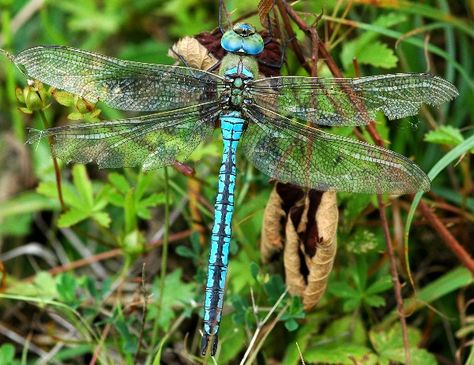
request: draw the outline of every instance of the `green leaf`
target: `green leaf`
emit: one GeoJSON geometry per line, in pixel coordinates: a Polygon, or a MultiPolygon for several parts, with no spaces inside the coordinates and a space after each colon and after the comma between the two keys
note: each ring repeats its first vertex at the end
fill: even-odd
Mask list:
{"type": "Polygon", "coordinates": [[[335,296],[339,298],[359,298],[359,292],[357,291],[347,283],[338,281],[336,282],[332,282],[330,286],[328,287],[328,291],[335,296]]]}
{"type": "Polygon", "coordinates": [[[81,164],[74,165],[72,170],[73,182],[75,187],[79,193],[80,197],[83,199],[83,203],[86,209],[92,209],[94,200],[93,197],[93,191],[91,182],[87,174],[85,166],[81,164]]]}
{"type": "Polygon", "coordinates": [[[107,228],[108,227],[109,227],[111,220],[110,215],[104,212],[95,212],[92,214],[92,218],[98,223],[102,226],[107,228]]]}
{"type": "MultiPolygon", "coordinates": [[[[425,135],[424,140],[428,142],[445,145],[453,146],[457,146],[464,141],[464,137],[459,129],[448,125],[444,126],[441,126],[435,130],[430,131],[425,135]]],[[[469,152],[474,153],[474,148],[471,148],[469,152]]]]}
{"type": "Polygon", "coordinates": [[[365,345],[367,338],[367,334],[363,324],[362,319],[358,316],[351,315],[347,315],[343,317],[335,320],[330,323],[324,332],[323,337],[327,339],[333,339],[339,342],[349,343],[354,344],[361,345],[365,345]]]}
{"type": "Polygon", "coordinates": [[[365,45],[364,50],[357,58],[357,61],[361,64],[371,65],[377,67],[389,69],[389,68],[393,68],[397,65],[398,57],[394,54],[393,50],[389,48],[386,44],[379,41],[376,41],[369,44],[365,45]]]}
{"type": "MultiPolygon", "coordinates": [[[[70,183],[64,182],[62,186],[63,197],[66,205],[74,207],[79,209],[83,207],[83,204],[73,188],[70,183]]],[[[51,181],[49,182],[43,182],[39,184],[36,190],[38,193],[46,196],[57,201],[58,197],[57,184],[51,181]]]]}
{"type": "Polygon", "coordinates": [[[23,296],[29,296],[36,297],[39,301],[55,299],[57,296],[56,282],[52,275],[46,272],[39,272],[34,278],[32,282],[14,282],[9,285],[6,291],[7,294],[17,294],[23,296]]]}
{"type": "Polygon", "coordinates": [[[179,256],[187,258],[193,258],[195,254],[190,248],[182,245],[181,245],[177,247],[176,247],[175,251],[179,256]]]}
{"type": "Polygon", "coordinates": [[[293,319],[286,320],[284,323],[285,328],[290,332],[295,331],[299,326],[297,321],[292,318],[293,319]]]}
{"type": "Polygon", "coordinates": [[[59,218],[58,222],[58,226],[62,228],[69,227],[82,221],[88,218],[89,216],[89,212],[84,211],[76,209],[77,208],[73,208],[68,211],[62,214],[59,218]]]}
{"type": "Polygon", "coordinates": [[[131,333],[129,329],[129,325],[123,317],[124,316],[120,313],[118,318],[114,315],[114,324],[116,328],[120,334],[119,338],[121,341],[122,352],[127,353],[135,353],[137,349],[138,345],[138,339],[136,335],[131,333]]]}
{"type": "Polygon", "coordinates": [[[385,305],[385,299],[382,297],[378,295],[368,295],[363,298],[363,302],[371,307],[376,307],[374,308],[380,307],[385,305]]]}
{"type": "Polygon", "coordinates": [[[52,90],[52,95],[57,102],[62,105],[65,106],[69,107],[74,105],[75,101],[75,95],[65,91],[58,90],[54,90],[53,92],[52,90]]]}
{"type": "Polygon", "coordinates": [[[377,365],[377,357],[370,349],[365,346],[352,344],[347,344],[339,344],[321,345],[305,350],[303,356],[306,363],[318,363],[344,365],[362,364],[367,365],[377,365]]]}
{"type": "Polygon", "coordinates": [[[58,294],[58,298],[64,302],[70,305],[76,303],[76,291],[78,284],[76,280],[75,276],[69,273],[62,273],[56,277],[56,286],[58,294]]]}
{"type": "MultiPolygon", "coordinates": [[[[385,44],[379,41],[380,34],[373,31],[366,31],[353,40],[344,44],[341,54],[341,59],[345,69],[352,69],[353,59],[357,59],[360,64],[366,64],[386,68],[391,68],[396,66],[398,59],[392,50],[385,44]]],[[[392,26],[400,23],[406,21],[406,17],[403,15],[395,13],[391,13],[389,14],[378,17],[373,23],[373,25],[387,29],[392,26]]]]}
{"type": "MultiPolygon", "coordinates": [[[[381,364],[389,364],[393,362],[401,363],[405,363],[405,353],[401,328],[399,323],[397,323],[388,330],[370,331],[369,336],[372,344],[379,355],[381,364]]],[[[410,352],[412,360],[412,364],[419,365],[425,365],[437,364],[435,357],[423,349],[418,349],[417,345],[421,340],[421,331],[413,327],[407,327],[408,340],[410,347],[410,352]]]]}
{"type": "Polygon", "coordinates": [[[130,185],[127,180],[124,176],[118,173],[114,172],[113,172],[108,175],[108,178],[111,183],[120,193],[125,194],[130,190],[130,185]]]}
{"type": "Polygon", "coordinates": [[[250,270],[251,274],[254,279],[257,279],[260,269],[258,265],[258,264],[253,261],[250,264],[250,270]]]}
{"type": "Polygon", "coordinates": [[[15,348],[12,344],[8,343],[4,343],[0,348],[0,364],[8,365],[12,365],[13,363],[14,358],[15,354],[15,348]]]}
{"type": "Polygon", "coordinates": [[[351,298],[343,302],[343,311],[346,313],[352,312],[358,308],[360,306],[362,298],[359,297],[355,298],[351,298]]]}
{"type": "MultiPolygon", "coordinates": [[[[167,330],[175,315],[175,310],[190,306],[192,301],[194,300],[194,293],[197,285],[194,283],[186,283],[181,280],[182,270],[178,269],[166,275],[164,289],[163,293],[160,293],[160,281],[158,277],[154,282],[152,287],[153,297],[157,302],[162,295],[163,297],[161,301],[162,306],[159,312],[160,316],[158,320],[161,329],[167,330]]],[[[148,314],[148,319],[155,319],[158,313],[157,306],[150,303],[148,314]]]]}
{"type": "Polygon", "coordinates": [[[125,196],[124,206],[125,216],[125,233],[128,233],[134,231],[137,227],[137,221],[136,217],[135,202],[134,191],[132,188],[125,196]]]}
{"type": "Polygon", "coordinates": [[[372,284],[370,285],[366,291],[367,294],[373,294],[380,293],[386,291],[391,288],[392,288],[393,284],[390,275],[384,275],[372,284]]]}
{"type": "Polygon", "coordinates": [[[68,113],[67,118],[72,121],[76,121],[84,119],[84,115],[82,113],[78,112],[73,112],[69,114],[68,113]]]}

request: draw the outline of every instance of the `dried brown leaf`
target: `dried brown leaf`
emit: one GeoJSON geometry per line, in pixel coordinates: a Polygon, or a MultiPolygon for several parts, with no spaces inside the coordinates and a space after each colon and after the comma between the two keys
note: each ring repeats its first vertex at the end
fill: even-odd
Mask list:
{"type": "Polygon", "coordinates": [[[184,37],[174,44],[171,49],[168,53],[169,56],[181,62],[180,56],[185,60],[188,66],[204,70],[207,70],[219,62],[213,55],[209,53],[208,49],[204,46],[196,39],[192,37],[184,37]]]}
{"type": "Polygon", "coordinates": [[[260,0],[257,7],[260,20],[261,24],[268,28],[268,16],[273,7],[274,3],[274,0],[260,0]]]}
{"type": "Polygon", "coordinates": [[[328,278],[332,270],[337,248],[337,236],[338,210],[335,192],[327,192],[322,195],[320,203],[316,213],[315,219],[320,237],[317,246],[316,253],[311,259],[311,263],[308,265],[309,271],[307,278],[307,286],[304,292],[303,298],[303,302],[305,310],[309,310],[315,307],[320,300],[326,289],[328,278]]]}
{"type": "Polygon", "coordinates": [[[283,257],[287,287],[290,293],[302,297],[305,310],[310,310],[318,303],[325,291],[336,253],[336,236],[338,217],[336,194],[332,192],[319,192],[314,190],[304,191],[298,187],[287,184],[277,183],[275,187],[265,210],[261,247],[262,256],[266,262],[277,252],[283,248],[283,257]]]}
{"type": "Polygon", "coordinates": [[[281,251],[284,246],[283,238],[281,233],[282,227],[280,222],[286,217],[286,213],[282,208],[282,200],[276,190],[275,188],[271,193],[264,212],[262,236],[261,239],[261,254],[264,262],[268,262],[275,253],[281,251]]]}

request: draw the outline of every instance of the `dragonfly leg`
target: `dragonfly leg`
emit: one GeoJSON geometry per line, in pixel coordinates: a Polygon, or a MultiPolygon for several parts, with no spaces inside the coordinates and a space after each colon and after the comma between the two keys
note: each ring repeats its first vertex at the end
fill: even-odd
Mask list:
{"type": "Polygon", "coordinates": [[[265,61],[259,58],[257,59],[258,63],[269,67],[277,69],[281,69],[285,61],[285,54],[289,44],[294,38],[295,37],[290,37],[292,38],[287,39],[284,44],[280,47],[281,51],[281,54],[280,59],[278,63],[268,62],[265,61]]]}

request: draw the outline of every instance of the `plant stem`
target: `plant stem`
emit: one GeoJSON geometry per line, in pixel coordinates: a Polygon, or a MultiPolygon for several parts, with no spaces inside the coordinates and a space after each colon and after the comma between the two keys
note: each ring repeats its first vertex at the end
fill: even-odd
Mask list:
{"type": "MultiPolygon", "coordinates": [[[[52,154],[53,164],[55,172],[56,184],[57,186],[58,196],[60,203],[62,211],[65,211],[66,209],[63,197],[62,190],[61,174],[60,172],[58,163],[56,158],[53,154],[53,147],[52,149],[53,142],[52,137],[49,137],[48,140],[50,148],[52,154]]],[[[45,128],[49,128],[49,124],[45,115],[44,110],[39,110],[39,114],[42,120],[43,124],[45,128]]]]}
{"type": "Polygon", "coordinates": [[[392,242],[388,226],[388,223],[385,212],[385,204],[383,201],[382,196],[378,194],[377,199],[379,206],[379,210],[386,244],[387,252],[389,259],[391,277],[394,287],[395,294],[400,323],[402,329],[402,333],[405,355],[405,364],[409,365],[411,361],[410,348],[408,337],[407,327],[404,310],[404,306],[401,288],[396,263],[392,242]]]}
{"type": "Polygon", "coordinates": [[[155,319],[152,336],[152,341],[153,347],[156,342],[158,331],[159,320],[162,307],[165,285],[167,261],[168,254],[169,238],[169,180],[168,171],[167,167],[164,167],[164,171],[165,183],[164,187],[165,199],[165,206],[164,227],[163,240],[161,260],[160,277],[160,295],[158,301],[158,305],[157,316],[155,319]]]}

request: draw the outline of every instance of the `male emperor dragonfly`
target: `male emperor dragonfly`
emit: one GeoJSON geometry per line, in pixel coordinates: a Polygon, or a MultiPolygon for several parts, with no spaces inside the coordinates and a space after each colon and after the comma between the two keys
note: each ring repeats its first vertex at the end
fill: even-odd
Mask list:
{"type": "Polygon", "coordinates": [[[101,168],[113,168],[139,166],[144,170],[154,169],[184,161],[199,144],[211,136],[216,126],[220,126],[223,139],[223,152],[219,175],[204,305],[204,332],[201,351],[204,355],[210,345],[211,354],[215,354],[226,280],[236,177],[236,149],[242,138],[241,148],[247,158],[260,170],[274,179],[307,188],[364,193],[410,193],[429,190],[430,181],[423,171],[407,158],[391,151],[351,139],[326,133],[314,126],[363,126],[373,119],[377,111],[382,111],[390,120],[416,114],[423,102],[435,106],[454,98],[457,94],[455,87],[441,78],[427,74],[395,74],[347,79],[290,76],[259,78],[256,56],[263,51],[264,41],[250,24],[238,23],[223,35],[221,44],[228,54],[222,59],[218,75],[192,68],[125,61],[68,47],[40,46],[25,50],[12,59],[28,77],[81,96],[92,102],[101,101],[119,110],[154,112],[147,115],[120,120],[56,127],[31,135],[30,144],[47,135],[52,142],[53,154],[60,159],[81,163],[96,162],[101,168]]]}

